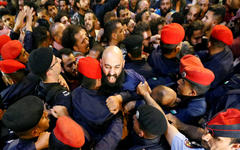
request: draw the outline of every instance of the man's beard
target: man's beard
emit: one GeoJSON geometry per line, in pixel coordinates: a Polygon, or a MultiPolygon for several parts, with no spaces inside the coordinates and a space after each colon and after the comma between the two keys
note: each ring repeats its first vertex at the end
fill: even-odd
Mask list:
{"type": "Polygon", "coordinates": [[[143,51],[147,53],[151,54],[154,49],[153,45],[151,44],[153,43],[149,43],[149,46],[147,47],[144,46],[144,47],[143,51]]]}
{"type": "Polygon", "coordinates": [[[122,85],[125,79],[125,73],[123,69],[118,77],[117,74],[111,75],[110,74],[106,75],[102,72],[102,84],[99,90],[99,93],[102,95],[108,96],[120,91],[122,87],[122,85]],[[109,82],[107,78],[111,76],[114,76],[116,78],[116,82],[114,83],[109,83],[109,82]]]}
{"type": "Polygon", "coordinates": [[[167,13],[169,13],[170,12],[170,9],[166,10],[165,8],[164,11],[161,11],[161,16],[165,17],[167,15],[167,13]],[[166,10],[166,11],[165,10],[166,10]]]}
{"type": "Polygon", "coordinates": [[[74,75],[71,73],[65,71],[64,74],[67,78],[69,80],[79,80],[80,76],[80,74],[78,73],[75,75],[74,75]]]}

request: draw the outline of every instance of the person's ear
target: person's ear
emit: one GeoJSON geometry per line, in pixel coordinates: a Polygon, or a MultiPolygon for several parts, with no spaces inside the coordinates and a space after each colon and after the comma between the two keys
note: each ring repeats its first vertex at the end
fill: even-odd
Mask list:
{"type": "Polygon", "coordinates": [[[115,40],[117,39],[117,34],[116,33],[112,33],[112,39],[116,39],[115,40]]]}
{"type": "Polygon", "coordinates": [[[190,90],[192,91],[191,94],[191,96],[197,96],[197,91],[194,89],[190,90]]]}
{"type": "Polygon", "coordinates": [[[37,127],[36,127],[31,131],[32,137],[38,137],[40,134],[40,129],[37,127]]]}
{"type": "Polygon", "coordinates": [[[141,129],[138,134],[140,138],[141,137],[144,137],[144,133],[141,129]]]}

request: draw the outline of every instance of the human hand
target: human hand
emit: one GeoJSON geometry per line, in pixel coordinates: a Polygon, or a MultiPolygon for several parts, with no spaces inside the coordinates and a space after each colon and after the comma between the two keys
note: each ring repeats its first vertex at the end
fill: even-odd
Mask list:
{"type": "Polygon", "coordinates": [[[49,145],[49,142],[50,132],[43,132],[42,134],[41,132],[36,142],[35,143],[36,150],[47,149],[49,145]]]}
{"type": "Polygon", "coordinates": [[[15,25],[13,30],[14,32],[18,32],[23,25],[24,23],[24,19],[26,16],[26,12],[23,10],[22,10],[18,13],[15,25]]]}
{"type": "Polygon", "coordinates": [[[143,83],[141,81],[137,87],[137,94],[144,96],[145,96],[151,93],[152,92],[151,89],[146,81],[143,83]]]}
{"type": "Polygon", "coordinates": [[[57,105],[53,107],[50,111],[51,114],[56,118],[58,118],[62,116],[69,116],[67,108],[65,106],[57,105]]]}
{"type": "Polygon", "coordinates": [[[69,91],[70,90],[68,85],[66,81],[62,76],[63,75],[59,75],[59,81],[60,85],[64,87],[69,91]]]}
{"type": "Polygon", "coordinates": [[[178,129],[181,129],[182,125],[182,122],[175,116],[170,113],[166,115],[167,120],[171,122],[170,123],[178,129]]]}
{"type": "Polygon", "coordinates": [[[161,36],[158,34],[151,36],[150,41],[151,42],[156,44],[160,44],[160,42],[161,36]]]}
{"type": "Polygon", "coordinates": [[[110,112],[114,114],[114,115],[118,113],[119,109],[120,111],[122,107],[122,99],[121,95],[114,95],[116,96],[111,96],[107,98],[106,103],[107,106],[110,112]]]}

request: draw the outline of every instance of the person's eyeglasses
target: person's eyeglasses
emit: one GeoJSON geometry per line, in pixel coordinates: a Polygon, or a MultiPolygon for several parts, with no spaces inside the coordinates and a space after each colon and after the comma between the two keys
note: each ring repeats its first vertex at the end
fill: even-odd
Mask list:
{"type": "Polygon", "coordinates": [[[51,70],[58,62],[58,60],[56,56],[55,59],[55,63],[54,64],[50,66],[48,70],[51,70]]]}

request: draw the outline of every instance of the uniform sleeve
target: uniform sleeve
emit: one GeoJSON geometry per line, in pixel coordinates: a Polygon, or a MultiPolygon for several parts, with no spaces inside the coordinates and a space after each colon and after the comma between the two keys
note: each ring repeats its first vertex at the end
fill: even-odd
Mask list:
{"type": "Polygon", "coordinates": [[[70,114],[72,114],[72,98],[71,93],[67,91],[64,91],[62,92],[58,95],[57,96],[55,100],[55,104],[53,105],[62,105],[66,107],[67,107],[69,115],[70,114]]]}
{"type": "Polygon", "coordinates": [[[187,143],[185,142],[189,140],[183,135],[184,134],[178,133],[173,139],[171,146],[171,150],[205,150],[202,148],[191,148],[187,147],[185,143],[187,143]]]}

